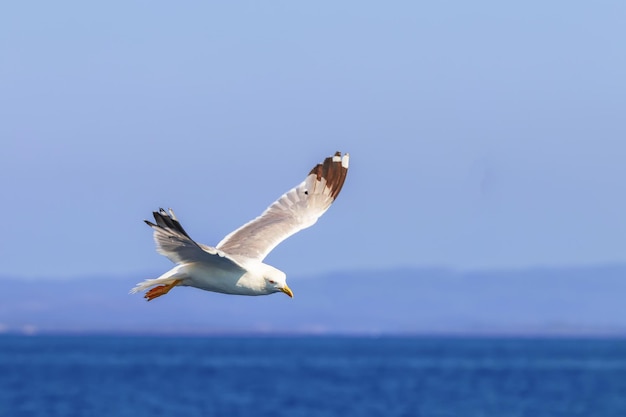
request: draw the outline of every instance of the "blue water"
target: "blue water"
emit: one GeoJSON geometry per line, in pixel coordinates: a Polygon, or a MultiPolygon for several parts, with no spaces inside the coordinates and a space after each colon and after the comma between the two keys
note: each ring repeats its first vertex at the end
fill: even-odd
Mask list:
{"type": "Polygon", "coordinates": [[[0,336],[0,416],[117,416],[140,417],[147,416],[430,416],[476,417],[481,416],[575,417],[626,416],[626,340],[579,340],[376,338],[310,337],[278,338],[198,338],[136,337],[0,336]]]}

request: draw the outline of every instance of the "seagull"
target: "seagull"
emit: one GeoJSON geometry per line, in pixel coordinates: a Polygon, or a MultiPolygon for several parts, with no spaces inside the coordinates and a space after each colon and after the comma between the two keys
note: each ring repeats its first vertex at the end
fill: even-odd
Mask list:
{"type": "Polygon", "coordinates": [[[191,238],[183,228],[172,209],[155,211],[153,215],[156,223],[144,220],[152,228],[157,252],[167,257],[176,265],[158,278],[145,280],[129,291],[135,293],[146,290],[144,298],[149,301],[166,294],[175,286],[187,286],[225,294],[256,296],[282,292],[293,298],[293,293],[286,283],[286,274],[280,270],[263,262],[264,258],[281,242],[297,232],[313,225],[328,209],[338,195],[343,185],[348,171],[349,155],[336,152],[333,156],[325,158],[323,162],[314,166],[303,182],[285,193],[259,216],[227,235],[214,247],[198,243],[191,238]]]}

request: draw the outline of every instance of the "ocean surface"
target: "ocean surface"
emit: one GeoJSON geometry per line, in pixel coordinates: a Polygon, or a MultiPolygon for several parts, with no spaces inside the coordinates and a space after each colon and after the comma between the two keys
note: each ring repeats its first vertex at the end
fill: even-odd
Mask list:
{"type": "Polygon", "coordinates": [[[0,416],[19,417],[126,416],[130,417],[159,416],[349,416],[554,417],[621,417],[626,416],[626,340],[596,339],[517,339],[306,337],[161,337],[95,336],[4,336],[0,337],[0,416]]]}

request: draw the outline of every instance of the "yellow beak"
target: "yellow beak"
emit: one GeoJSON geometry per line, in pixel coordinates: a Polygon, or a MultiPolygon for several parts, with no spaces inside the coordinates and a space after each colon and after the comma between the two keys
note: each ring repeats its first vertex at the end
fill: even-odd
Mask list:
{"type": "Polygon", "coordinates": [[[280,292],[281,291],[288,295],[289,297],[293,298],[293,293],[289,287],[285,284],[284,287],[280,288],[280,292]]]}

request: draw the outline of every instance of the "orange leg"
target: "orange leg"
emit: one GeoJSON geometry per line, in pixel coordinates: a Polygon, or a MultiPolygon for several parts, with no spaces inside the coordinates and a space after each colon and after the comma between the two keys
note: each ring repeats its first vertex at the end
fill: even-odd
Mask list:
{"type": "Polygon", "coordinates": [[[149,301],[166,294],[174,287],[178,285],[182,280],[176,280],[170,284],[158,286],[151,289],[143,296],[149,301]]]}

